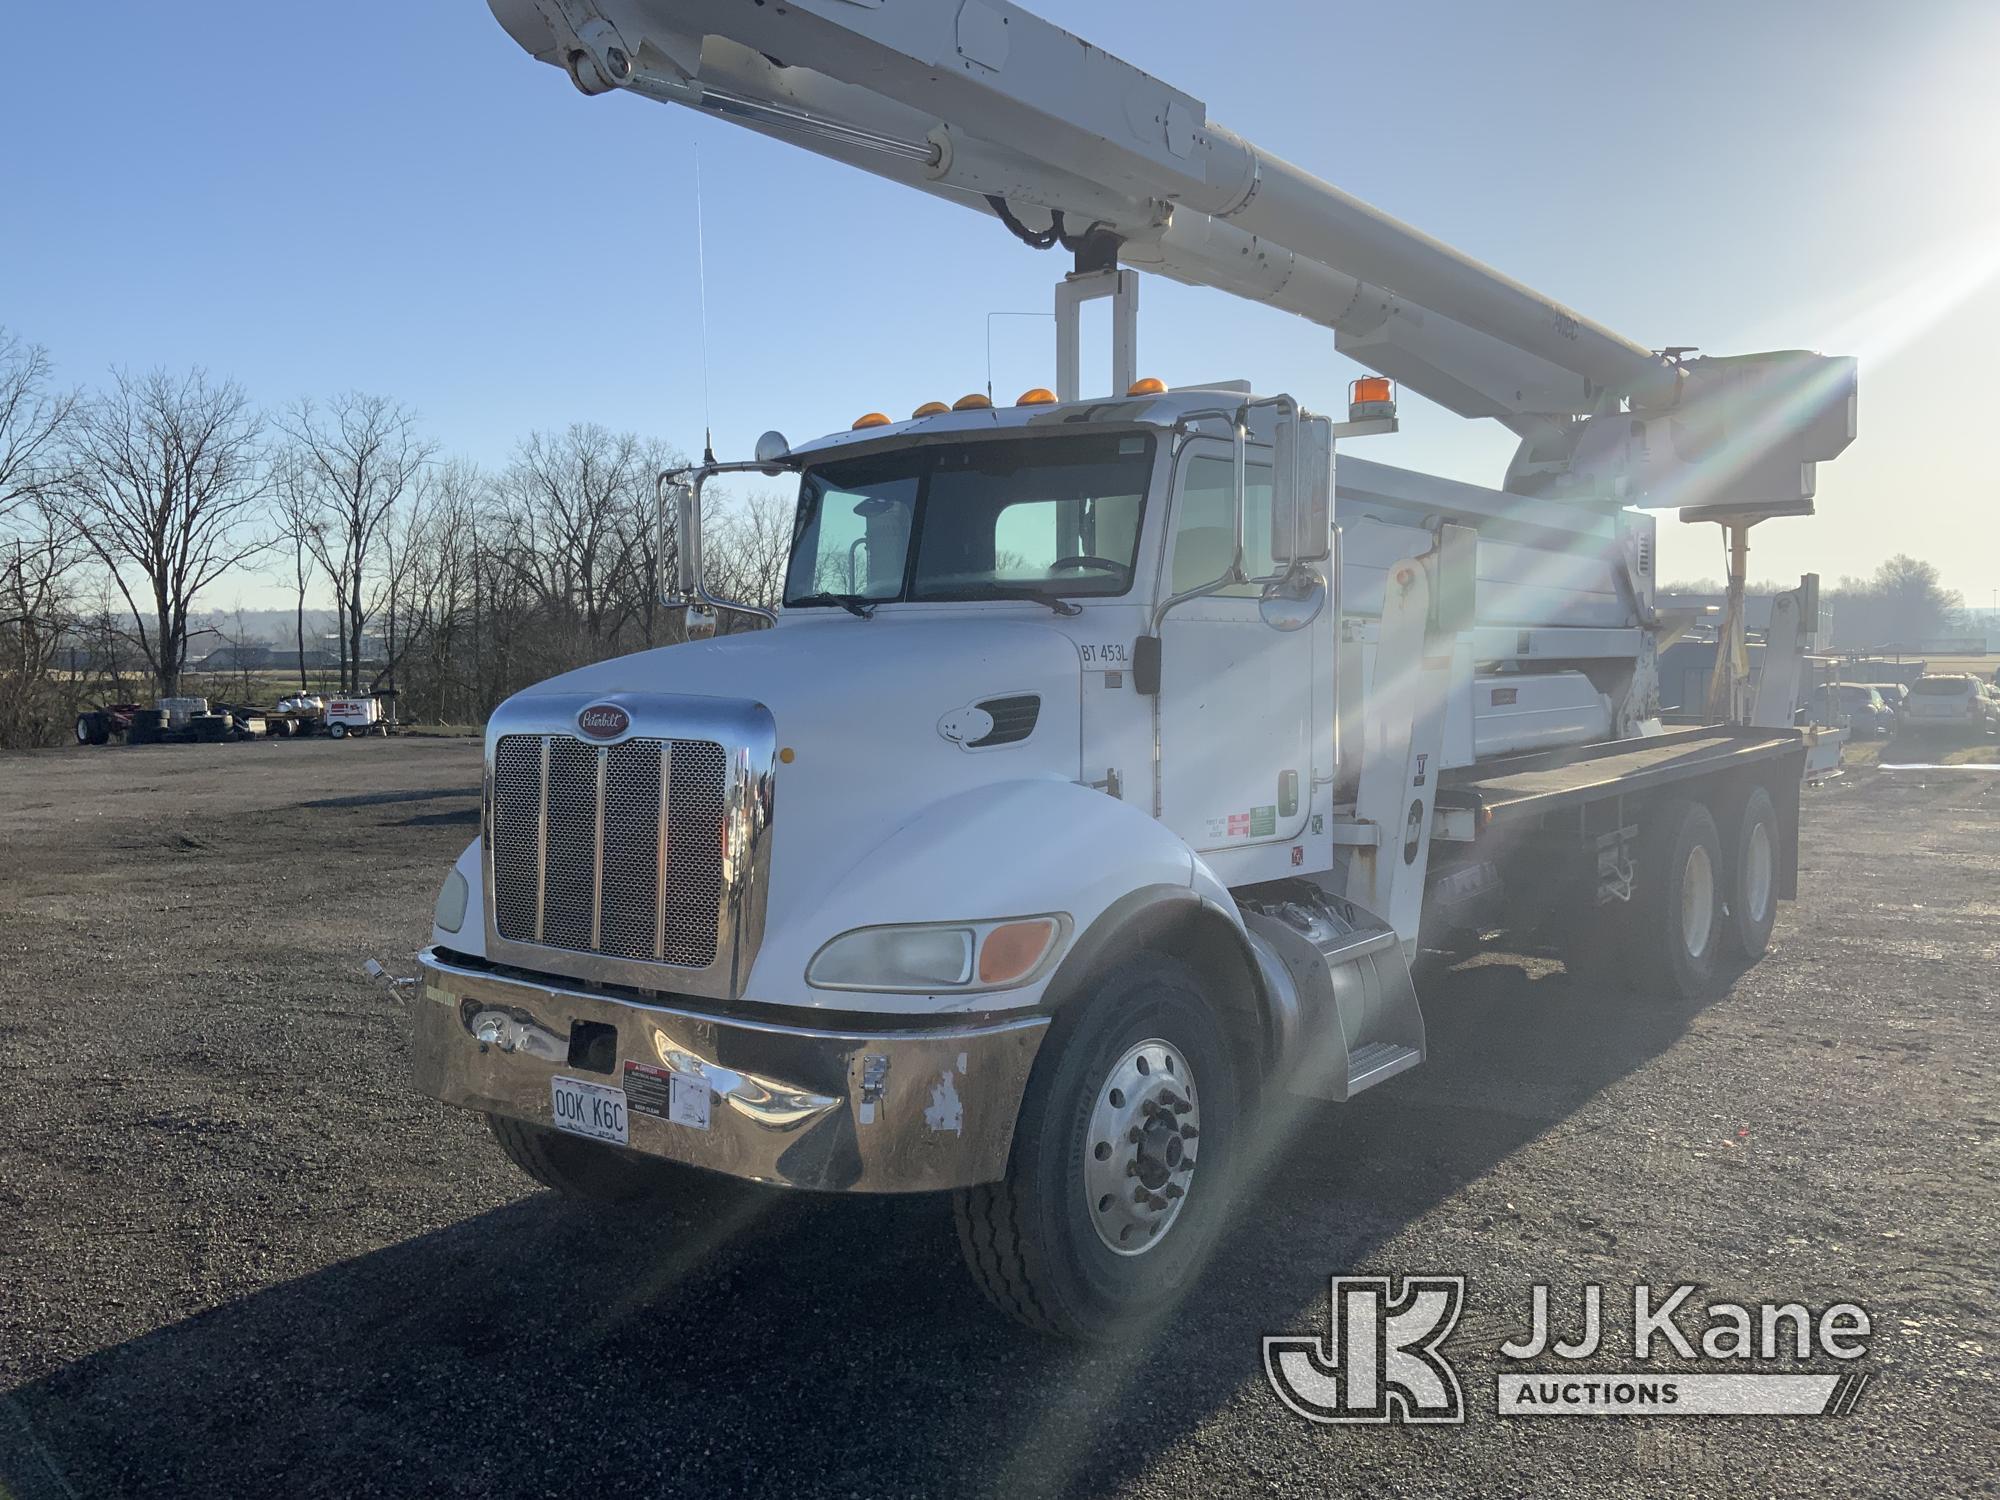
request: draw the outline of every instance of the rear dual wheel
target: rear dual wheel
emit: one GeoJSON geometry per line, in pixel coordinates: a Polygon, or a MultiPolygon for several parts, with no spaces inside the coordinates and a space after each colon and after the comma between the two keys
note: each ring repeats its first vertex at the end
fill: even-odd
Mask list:
{"type": "Polygon", "coordinates": [[[1697,998],[1710,990],[1722,955],[1724,852],[1716,821],[1704,803],[1676,799],[1657,806],[1641,827],[1631,924],[1631,963],[1640,987],[1680,998],[1697,998]]]}
{"type": "Polygon", "coordinates": [[[1632,990],[1675,998],[1695,998],[1710,989],[1720,958],[1724,920],[1722,889],[1724,853],[1714,818],[1701,802],[1677,799],[1654,805],[1641,822],[1630,901],[1587,906],[1595,882],[1586,887],[1574,916],[1562,925],[1565,965],[1572,975],[1590,985],[1616,991],[1632,990]]]}
{"type": "Polygon", "coordinates": [[[1728,837],[1728,863],[1723,934],[1728,952],[1740,959],[1753,962],[1766,952],[1776,915],[1779,835],[1776,809],[1767,789],[1754,785],[1733,803],[1726,830],[1728,837]]]}
{"type": "Polygon", "coordinates": [[[1687,1000],[1710,993],[1725,957],[1754,961],[1766,951],[1776,914],[1779,838],[1776,809],[1766,788],[1755,785],[1725,801],[1722,827],[1705,803],[1677,798],[1656,805],[1642,821],[1631,903],[1601,906],[1578,921],[1573,932],[1569,967],[1593,980],[1687,1000]]]}

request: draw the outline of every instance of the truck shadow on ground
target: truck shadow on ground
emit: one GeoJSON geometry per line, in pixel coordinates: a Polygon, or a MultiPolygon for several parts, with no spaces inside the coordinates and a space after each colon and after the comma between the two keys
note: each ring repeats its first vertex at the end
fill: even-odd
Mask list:
{"type": "Polygon", "coordinates": [[[1260,1335],[1323,1319],[1328,1275],[1362,1265],[1387,1238],[1674,1042],[1693,1011],[1607,1002],[1566,977],[1487,960],[1439,976],[1427,995],[1432,1063],[1349,1104],[1306,1109],[1208,1271],[1196,1304],[1145,1347],[1077,1350],[1015,1330],[989,1311],[961,1270],[947,1205],[939,1198],[862,1201],[778,1196],[725,1219],[578,1210],[545,1193],[270,1289],[84,1359],[13,1394],[22,1443],[0,1440],[0,1479],[25,1500],[47,1493],[607,1494],[612,1493],[1058,1494],[1115,1488],[1236,1401],[1268,1399],[1258,1378],[1260,1335]]]}

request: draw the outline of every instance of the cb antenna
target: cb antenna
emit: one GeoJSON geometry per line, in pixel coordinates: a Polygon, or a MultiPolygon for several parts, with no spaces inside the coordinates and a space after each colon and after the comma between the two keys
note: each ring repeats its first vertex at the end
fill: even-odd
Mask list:
{"type": "Polygon", "coordinates": [[[709,359],[705,264],[705,230],[703,214],[703,194],[699,143],[698,138],[693,145],[696,207],[699,316],[704,422],[704,464],[713,465],[716,461],[712,443],[712,421],[709,386],[709,359]]]}

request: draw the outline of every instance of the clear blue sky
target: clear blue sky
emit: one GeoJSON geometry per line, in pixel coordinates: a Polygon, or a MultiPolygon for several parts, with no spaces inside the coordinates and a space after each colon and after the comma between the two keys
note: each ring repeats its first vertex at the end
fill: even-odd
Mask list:
{"type": "MultiPolygon", "coordinates": [[[[447,450],[498,464],[521,433],[585,418],[699,448],[702,407],[691,186],[698,140],[706,187],[712,410],[718,451],[740,455],[770,425],[799,437],[984,386],[988,311],[1046,309],[1062,258],[1028,252],[987,220],[713,121],[630,97],[589,99],[517,49],[478,0],[350,0],[320,5],[98,3],[0,14],[0,53],[11,65],[0,98],[0,321],[49,348],[66,380],[95,382],[109,366],[200,365],[238,379],[266,406],[357,386],[408,401],[447,450]]],[[[1752,564],[1757,575],[1864,572],[1898,549],[1933,559],[1975,605],[2000,589],[2000,500],[1987,447],[2000,334],[2000,5],[1987,0],[1698,0],[1666,7],[1570,0],[1204,5],[1187,0],[1032,0],[1032,7],[1203,99],[1216,119],[1642,342],[1730,352],[1796,345],[1863,354],[1862,440],[1821,476],[1820,517],[1761,527],[1752,564]]],[[[1332,410],[1353,373],[1324,331],[1227,298],[1149,279],[1142,298],[1142,367],[1175,383],[1240,375],[1332,410]]],[[[1403,434],[1358,449],[1368,456],[1496,483],[1512,439],[1409,401],[1403,434]]],[[[1001,398],[1052,379],[1051,324],[1007,318],[996,323],[994,380],[1001,398]]],[[[1714,531],[1662,522],[1668,574],[1715,573],[1714,531]]],[[[278,586],[244,578],[209,605],[282,603],[278,586]]]]}

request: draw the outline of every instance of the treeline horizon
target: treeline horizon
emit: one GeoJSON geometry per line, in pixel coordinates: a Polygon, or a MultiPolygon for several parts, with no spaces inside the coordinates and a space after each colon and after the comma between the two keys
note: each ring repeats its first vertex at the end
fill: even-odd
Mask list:
{"type": "MultiPolygon", "coordinates": [[[[661,603],[656,580],[673,577],[678,551],[672,516],[658,514],[656,477],[687,462],[665,441],[588,422],[525,433],[493,468],[445,452],[408,405],[361,391],[259,408],[238,383],[200,370],[115,371],[95,390],[61,385],[46,350],[0,329],[0,747],[52,744],[67,738],[79,710],[104,703],[177,695],[192,662],[230,639],[227,610],[203,607],[217,583],[250,568],[285,578],[294,603],[289,643],[265,634],[260,640],[299,653],[299,687],[368,693],[394,683],[404,716],[435,722],[477,722],[518,688],[575,666],[681,639],[682,613],[661,603]],[[303,666],[327,638],[307,618],[332,615],[333,683],[303,666]]],[[[732,597],[775,603],[789,549],[789,502],[769,493],[713,494],[703,547],[711,584],[732,597]]]]}

